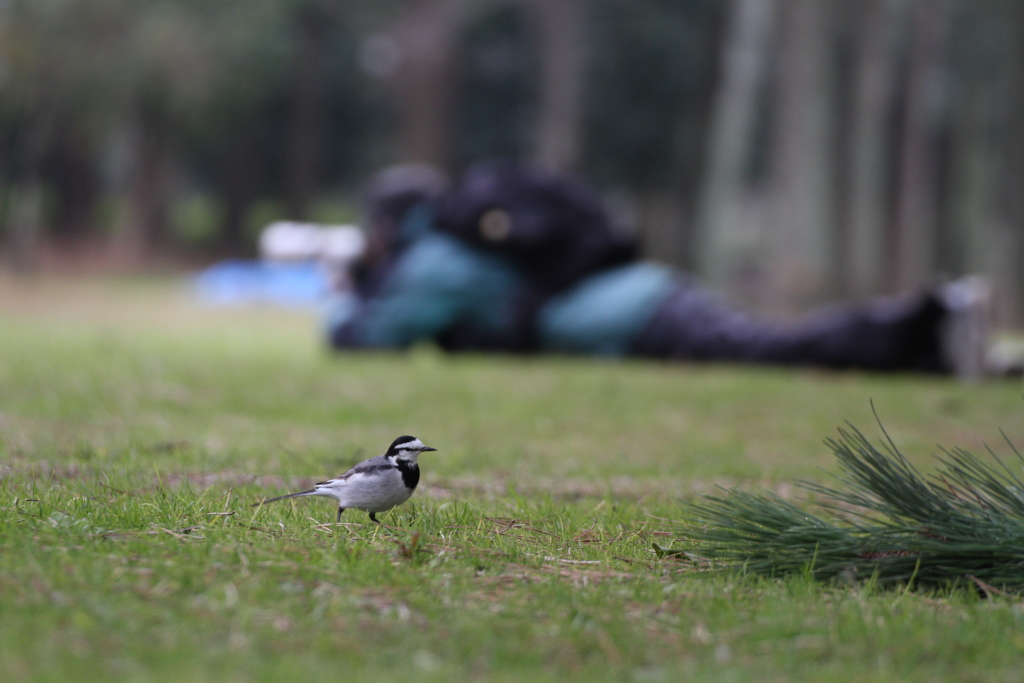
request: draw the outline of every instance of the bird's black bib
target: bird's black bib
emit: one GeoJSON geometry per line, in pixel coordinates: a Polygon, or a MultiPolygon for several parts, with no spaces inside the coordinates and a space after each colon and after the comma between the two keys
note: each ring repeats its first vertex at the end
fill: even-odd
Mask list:
{"type": "Polygon", "coordinates": [[[420,471],[417,464],[403,459],[395,459],[395,465],[401,474],[403,482],[410,491],[415,489],[420,478],[420,471]]]}

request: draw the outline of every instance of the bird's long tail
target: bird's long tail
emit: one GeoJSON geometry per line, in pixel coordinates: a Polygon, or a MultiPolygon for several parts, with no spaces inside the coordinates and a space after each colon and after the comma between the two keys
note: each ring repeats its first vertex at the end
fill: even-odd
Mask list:
{"type": "Polygon", "coordinates": [[[313,495],[317,495],[317,490],[314,488],[299,492],[298,492],[263,500],[253,505],[253,507],[257,507],[269,503],[291,498],[313,495]]]}

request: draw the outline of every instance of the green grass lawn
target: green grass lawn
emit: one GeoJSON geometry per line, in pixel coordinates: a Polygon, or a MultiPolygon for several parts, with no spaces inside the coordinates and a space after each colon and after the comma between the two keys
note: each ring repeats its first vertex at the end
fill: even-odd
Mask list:
{"type": "Polygon", "coordinates": [[[929,594],[817,585],[802,577],[770,581],[713,573],[690,562],[656,557],[651,544],[681,544],[676,525],[686,501],[723,483],[792,494],[796,479],[825,480],[834,463],[823,441],[847,420],[878,437],[870,401],[903,451],[925,470],[939,445],[1006,452],[999,429],[1024,446],[1024,402],[1020,380],[965,385],[939,378],[556,358],[449,357],[425,347],[406,354],[328,354],[320,345],[313,315],[261,309],[222,310],[197,308],[180,282],[154,281],[0,281],[0,681],[136,680],[141,681],[413,680],[1016,681],[1024,658],[1024,612],[1017,597],[982,599],[968,589],[929,594]],[[357,460],[378,454],[399,434],[412,434],[440,450],[422,456],[423,480],[413,499],[372,526],[354,509],[335,527],[331,501],[301,498],[254,510],[251,504],[342,472],[357,460]]]}

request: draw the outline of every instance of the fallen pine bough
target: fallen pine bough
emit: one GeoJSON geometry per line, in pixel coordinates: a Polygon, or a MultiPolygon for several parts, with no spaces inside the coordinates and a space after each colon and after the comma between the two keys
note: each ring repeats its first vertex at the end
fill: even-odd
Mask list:
{"type": "Polygon", "coordinates": [[[841,471],[836,488],[801,481],[800,486],[814,495],[819,515],[768,492],[751,493],[733,489],[689,504],[682,533],[694,546],[685,549],[655,548],[662,554],[683,554],[716,567],[775,577],[804,572],[817,579],[850,582],[873,581],[880,585],[900,584],[925,588],[972,584],[987,595],[1024,590],[1024,457],[1003,434],[1015,457],[1008,466],[989,448],[989,459],[981,459],[962,449],[944,450],[936,457],[940,466],[936,472],[924,477],[906,458],[887,435],[880,450],[851,424],[826,442],[838,458],[841,471]]]}

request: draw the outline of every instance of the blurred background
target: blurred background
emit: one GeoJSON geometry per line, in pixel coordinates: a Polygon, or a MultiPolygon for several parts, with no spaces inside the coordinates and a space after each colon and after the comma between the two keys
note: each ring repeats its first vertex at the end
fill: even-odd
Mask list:
{"type": "Polygon", "coordinates": [[[194,268],[228,256],[254,256],[260,229],[281,218],[335,223],[358,220],[359,189],[371,173],[393,162],[428,161],[454,174],[473,162],[502,156],[580,174],[601,190],[616,218],[642,234],[646,256],[691,270],[756,309],[784,311],[835,300],[911,290],[950,276],[981,272],[995,284],[999,325],[1020,328],[1024,320],[1024,3],[1017,0],[124,0],[0,0],[0,260],[5,271],[30,274],[194,268]]]}

